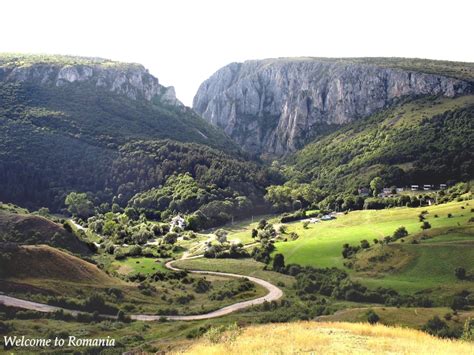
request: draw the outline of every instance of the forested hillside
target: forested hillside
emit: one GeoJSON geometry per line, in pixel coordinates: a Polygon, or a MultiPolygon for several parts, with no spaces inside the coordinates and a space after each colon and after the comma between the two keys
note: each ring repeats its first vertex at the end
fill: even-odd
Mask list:
{"type": "Polygon", "coordinates": [[[474,95],[452,99],[432,97],[410,101],[380,112],[365,119],[350,124],[326,136],[320,137],[293,156],[286,171],[293,181],[311,182],[331,193],[352,192],[363,186],[368,187],[371,180],[379,175],[386,186],[405,186],[411,184],[438,184],[453,181],[467,181],[474,177],[474,95]]]}
{"type": "MultiPolygon", "coordinates": [[[[98,202],[110,202],[116,192],[127,198],[142,190],[157,187],[173,173],[184,172],[196,173],[195,165],[213,167],[211,173],[219,169],[213,159],[218,156],[225,157],[228,177],[224,182],[222,172],[207,178],[206,183],[216,180],[220,187],[226,188],[231,184],[240,185],[240,179],[231,179],[237,174],[246,175],[241,170],[244,165],[241,151],[223,132],[207,123],[190,109],[178,102],[170,89],[164,87],[141,66],[99,59],[53,56],[28,56],[0,55],[0,200],[35,208],[46,206],[56,209],[62,206],[67,193],[71,191],[91,192],[98,202]],[[177,150],[185,149],[187,156],[183,162],[183,154],[173,160],[172,151],[165,151],[172,146],[177,150]],[[145,140],[170,139],[167,143],[144,143],[145,140]],[[140,155],[140,160],[127,161],[128,157],[140,155]],[[140,173],[135,176],[135,168],[146,171],[146,176],[140,173]],[[193,142],[198,144],[183,146],[176,142],[193,142]],[[154,150],[155,145],[161,146],[161,153],[154,150]],[[150,147],[142,150],[142,144],[150,147]],[[209,147],[219,149],[211,151],[209,147]]],[[[247,186],[256,185],[256,190],[262,191],[262,184],[253,184],[250,175],[245,177],[247,186]]],[[[260,167],[250,162],[245,171],[259,172],[260,167]]],[[[127,200],[123,198],[116,201],[126,204],[127,200]]]]}

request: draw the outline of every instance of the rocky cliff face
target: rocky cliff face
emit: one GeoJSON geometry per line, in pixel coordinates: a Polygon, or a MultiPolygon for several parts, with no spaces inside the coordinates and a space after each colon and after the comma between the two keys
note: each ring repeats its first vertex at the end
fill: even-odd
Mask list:
{"type": "Polygon", "coordinates": [[[17,60],[0,62],[0,81],[9,82],[22,82],[60,87],[67,85],[73,85],[77,83],[88,83],[128,97],[135,100],[144,99],[149,101],[156,100],[175,106],[184,106],[177,98],[173,87],[165,87],[159,84],[158,79],[151,75],[143,66],[136,64],[128,64],[103,60],[91,60],[84,63],[69,63],[65,62],[22,64],[17,60]]]}
{"type": "Polygon", "coordinates": [[[320,128],[326,125],[341,125],[367,116],[393,103],[396,99],[409,96],[432,95],[441,95],[452,97],[473,91],[473,86],[471,82],[445,76],[358,63],[350,63],[336,60],[300,59],[272,59],[239,63],[233,63],[219,70],[201,85],[194,99],[193,108],[211,123],[222,128],[247,151],[262,154],[282,155],[297,149],[320,128]]]}

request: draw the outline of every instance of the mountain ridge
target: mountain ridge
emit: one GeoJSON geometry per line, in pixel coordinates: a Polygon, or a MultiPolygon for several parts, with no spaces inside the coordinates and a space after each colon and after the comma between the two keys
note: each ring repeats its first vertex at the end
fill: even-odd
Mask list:
{"type": "Polygon", "coordinates": [[[193,102],[193,108],[212,124],[222,128],[246,151],[279,156],[296,151],[331,124],[339,126],[370,115],[407,97],[432,96],[453,97],[470,93],[474,90],[474,64],[467,63],[391,58],[384,60],[380,58],[364,58],[316,59],[303,57],[256,60],[230,64],[220,69],[200,85],[193,102]],[[423,64],[430,72],[442,72],[438,74],[422,72],[423,64]]]}

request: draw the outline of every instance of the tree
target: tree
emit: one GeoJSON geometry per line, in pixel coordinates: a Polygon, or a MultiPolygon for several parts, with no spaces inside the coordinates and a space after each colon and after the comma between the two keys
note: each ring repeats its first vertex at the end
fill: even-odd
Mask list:
{"type": "Polygon", "coordinates": [[[430,229],[431,227],[430,223],[426,221],[425,220],[421,226],[421,229],[426,230],[426,229],[430,229]]]}
{"type": "Polygon", "coordinates": [[[303,227],[304,229],[308,229],[309,223],[309,221],[305,221],[304,223],[303,221],[303,227]]]}
{"type": "Polygon", "coordinates": [[[393,237],[396,240],[406,237],[408,234],[408,232],[404,226],[400,226],[402,227],[396,228],[398,229],[394,232],[393,237]]]}
{"type": "Polygon", "coordinates": [[[459,267],[455,269],[455,275],[458,279],[462,280],[466,278],[466,272],[465,268],[459,267]]]}
{"type": "Polygon", "coordinates": [[[380,319],[380,318],[373,310],[369,310],[367,313],[367,321],[371,324],[373,324],[377,323],[380,319]]]}
{"type": "Polygon", "coordinates": [[[65,200],[65,203],[69,212],[73,215],[78,217],[82,219],[86,219],[93,214],[93,204],[88,198],[86,193],[80,193],[72,192],[68,194],[65,200]]]}
{"type": "Polygon", "coordinates": [[[298,210],[302,208],[302,202],[299,200],[294,200],[292,206],[293,204],[293,209],[294,211],[298,210]]]}
{"type": "Polygon", "coordinates": [[[164,241],[169,244],[173,244],[176,243],[178,236],[178,234],[174,232],[168,232],[164,237],[164,241]]]}
{"type": "Polygon", "coordinates": [[[373,196],[376,196],[381,192],[383,188],[384,182],[381,177],[375,177],[370,183],[370,188],[371,188],[373,192],[373,196]]]}
{"type": "Polygon", "coordinates": [[[257,229],[252,229],[251,234],[252,238],[254,239],[258,236],[258,232],[257,229]]]}
{"type": "Polygon", "coordinates": [[[361,248],[366,249],[368,249],[370,247],[370,243],[366,240],[362,240],[360,241],[361,247],[361,248]]]}
{"type": "Polygon", "coordinates": [[[258,229],[264,229],[267,224],[267,221],[264,219],[263,219],[259,221],[258,225],[258,229]]]}
{"type": "Polygon", "coordinates": [[[277,271],[278,271],[282,270],[285,266],[284,255],[279,253],[277,254],[275,254],[273,261],[273,269],[277,271]]]}

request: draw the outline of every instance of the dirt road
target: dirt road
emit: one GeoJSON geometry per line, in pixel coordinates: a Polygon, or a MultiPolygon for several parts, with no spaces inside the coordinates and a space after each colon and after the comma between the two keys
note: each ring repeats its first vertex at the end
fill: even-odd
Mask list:
{"type": "MultiPolygon", "coordinates": [[[[172,315],[149,315],[143,314],[135,315],[131,315],[132,320],[147,321],[156,321],[165,318],[172,321],[186,321],[199,320],[219,317],[256,305],[264,303],[265,301],[269,302],[280,299],[284,293],[278,287],[264,280],[254,277],[229,273],[195,270],[186,270],[194,274],[203,274],[223,276],[237,278],[246,278],[253,282],[262,286],[269,291],[265,296],[251,300],[239,302],[205,314],[176,316],[172,315]]],[[[54,312],[60,310],[73,314],[77,314],[81,312],[24,300],[0,294],[0,304],[7,306],[14,307],[42,312],[54,312]]],[[[182,269],[173,266],[174,261],[170,261],[165,266],[171,270],[178,271],[182,269]]],[[[189,259],[198,258],[203,256],[189,257],[189,259]]],[[[111,316],[104,316],[110,319],[111,316]]]]}

